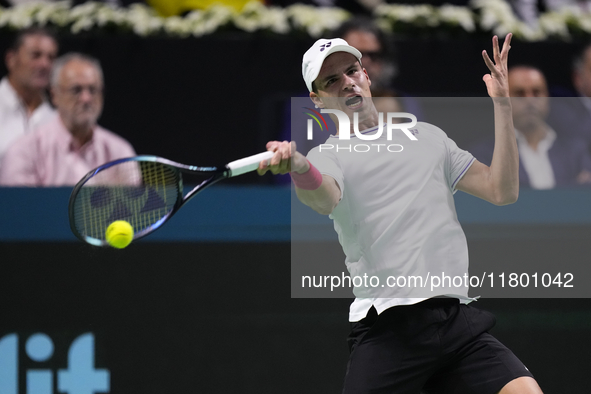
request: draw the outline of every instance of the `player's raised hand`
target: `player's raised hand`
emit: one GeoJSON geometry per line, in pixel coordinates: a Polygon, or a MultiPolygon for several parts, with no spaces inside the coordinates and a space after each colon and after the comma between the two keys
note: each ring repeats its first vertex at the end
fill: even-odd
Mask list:
{"type": "Polygon", "coordinates": [[[305,157],[297,151],[296,143],[294,142],[282,141],[269,141],[266,146],[267,150],[275,153],[268,165],[266,161],[260,163],[258,170],[259,175],[264,175],[267,171],[271,171],[274,174],[285,174],[292,171],[299,172],[304,172],[308,170],[309,166],[305,157]]]}
{"type": "Polygon", "coordinates": [[[491,73],[483,75],[483,80],[486,84],[488,93],[490,97],[509,97],[508,76],[507,63],[512,33],[508,33],[503,44],[502,50],[499,50],[499,40],[497,36],[494,36],[492,40],[493,48],[493,55],[494,63],[489,57],[486,50],[483,50],[482,55],[485,62],[491,73]]]}

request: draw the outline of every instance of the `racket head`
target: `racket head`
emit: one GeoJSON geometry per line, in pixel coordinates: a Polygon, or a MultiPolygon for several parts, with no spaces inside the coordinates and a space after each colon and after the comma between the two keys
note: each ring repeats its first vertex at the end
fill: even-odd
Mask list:
{"type": "Polygon", "coordinates": [[[69,206],[70,227],[76,236],[83,241],[96,246],[107,246],[106,231],[111,222],[123,219],[132,225],[134,232],[133,240],[141,238],[154,231],[170,218],[183,203],[183,183],[181,170],[195,170],[190,167],[154,156],[137,156],[107,163],[88,173],[74,188],[70,197],[69,206]]]}

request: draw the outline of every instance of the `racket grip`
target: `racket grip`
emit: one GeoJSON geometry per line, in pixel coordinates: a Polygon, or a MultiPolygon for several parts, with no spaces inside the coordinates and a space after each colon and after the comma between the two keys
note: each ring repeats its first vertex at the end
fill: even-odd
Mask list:
{"type": "Polygon", "coordinates": [[[268,164],[270,160],[273,156],[275,152],[268,151],[261,153],[241,159],[228,163],[226,167],[232,171],[230,177],[232,177],[256,170],[259,166],[260,162],[267,160],[268,164]]]}

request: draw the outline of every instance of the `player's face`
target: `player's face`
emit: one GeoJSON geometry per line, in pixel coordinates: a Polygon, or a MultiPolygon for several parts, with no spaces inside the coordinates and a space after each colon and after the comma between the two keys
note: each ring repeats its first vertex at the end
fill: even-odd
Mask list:
{"type": "Polygon", "coordinates": [[[549,109],[548,88],[544,76],[538,71],[534,69],[524,68],[510,70],[508,79],[509,85],[509,92],[512,99],[513,116],[516,128],[520,129],[524,129],[533,122],[539,123],[545,119],[548,113],[549,109]]]}
{"type": "Polygon", "coordinates": [[[47,88],[49,84],[49,78],[52,65],[57,53],[57,44],[52,38],[41,35],[29,35],[24,38],[22,45],[15,51],[9,52],[6,57],[6,62],[10,75],[11,80],[25,89],[40,90],[47,88]]]}
{"type": "Polygon", "coordinates": [[[355,56],[345,52],[337,52],[327,57],[324,62],[321,70],[315,82],[318,93],[311,92],[310,96],[314,102],[319,108],[336,109],[341,110],[351,117],[353,112],[358,112],[362,113],[368,111],[373,110],[373,105],[370,99],[371,95],[370,88],[371,82],[365,70],[361,66],[355,56]]]}
{"type": "Polygon", "coordinates": [[[102,111],[103,101],[102,91],[103,87],[101,76],[97,69],[92,65],[84,61],[77,60],[73,60],[64,65],[61,71],[57,85],[52,91],[54,102],[62,119],[68,128],[90,128],[94,127],[102,111]]]}

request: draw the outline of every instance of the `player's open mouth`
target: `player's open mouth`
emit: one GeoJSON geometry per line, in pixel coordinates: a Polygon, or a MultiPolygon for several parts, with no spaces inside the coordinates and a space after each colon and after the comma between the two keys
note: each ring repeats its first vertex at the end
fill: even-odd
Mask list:
{"type": "Polygon", "coordinates": [[[357,109],[362,106],[363,102],[363,98],[360,96],[353,96],[349,98],[345,102],[347,106],[348,107],[352,109],[357,109]]]}

